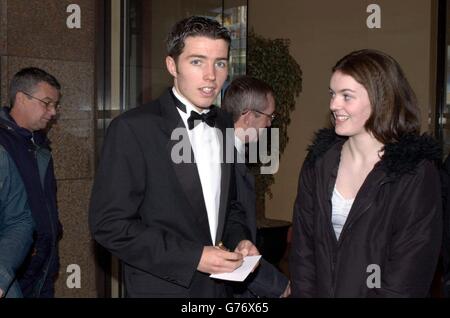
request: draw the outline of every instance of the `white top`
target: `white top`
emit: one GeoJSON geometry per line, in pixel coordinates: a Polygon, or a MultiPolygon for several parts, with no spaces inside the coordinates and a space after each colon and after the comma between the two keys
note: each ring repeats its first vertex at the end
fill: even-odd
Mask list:
{"type": "Polygon", "coordinates": [[[339,240],[340,235],[349,213],[353,203],[355,199],[345,199],[339,192],[335,186],[333,191],[332,200],[332,223],[337,239],[339,240]]]}
{"type": "MultiPolygon", "coordinates": [[[[220,203],[221,185],[221,152],[219,138],[215,128],[208,125],[202,121],[191,130],[188,129],[187,121],[192,111],[199,113],[191,103],[173,88],[172,90],[174,94],[186,107],[186,113],[177,108],[178,111],[187,129],[189,138],[192,148],[200,179],[204,199],[207,212],[212,243],[215,244],[218,221],[218,216],[220,203]]],[[[201,113],[206,113],[210,110],[205,110],[201,113]]]]}

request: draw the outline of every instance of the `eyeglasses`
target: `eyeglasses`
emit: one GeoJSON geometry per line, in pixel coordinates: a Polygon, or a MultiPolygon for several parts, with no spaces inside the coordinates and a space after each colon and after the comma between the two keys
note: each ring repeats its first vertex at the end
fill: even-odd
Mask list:
{"type": "Polygon", "coordinates": [[[20,91],[24,94],[31,98],[39,101],[43,103],[48,111],[52,106],[57,111],[60,106],[60,102],[58,101],[45,101],[36,97],[32,96],[32,95],[27,93],[23,91],[20,91]]]}
{"type": "Polygon", "coordinates": [[[276,117],[276,114],[275,113],[269,114],[263,112],[258,110],[253,109],[250,111],[253,111],[260,114],[264,115],[270,118],[271,121],[274,121],[276,117]]]}

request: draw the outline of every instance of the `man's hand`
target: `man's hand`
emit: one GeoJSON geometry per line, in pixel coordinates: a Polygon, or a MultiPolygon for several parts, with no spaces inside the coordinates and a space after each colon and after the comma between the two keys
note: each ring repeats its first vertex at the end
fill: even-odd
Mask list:
{"type": "Polygon", "coordinates": [[[254,244],[251,241],[247,240],[241,240],[235,249],[234,252],[242,254],[244,257],[247,256],[253,256],[260,255],[259,251],[258,250],[254,244]]]}
{"type": "Polygon", "coordinates": [[[205,246],[203,250],[199,264],[197,270],[201,272],[212,274],[231,272],[242,265],[243,261],[243,256],[239,253],[226,251],[218,247],[210,246],[205,246]]]}
{"type": "Polygon", "coordinates": [[[3,291],[0,287],[0,298],[4,297],[3,296],[3,291]]]}

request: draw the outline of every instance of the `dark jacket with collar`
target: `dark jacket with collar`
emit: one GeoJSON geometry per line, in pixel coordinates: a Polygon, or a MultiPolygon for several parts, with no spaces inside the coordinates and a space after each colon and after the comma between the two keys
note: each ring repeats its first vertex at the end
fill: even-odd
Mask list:
{"type": "MultiPolygon", "coordinates": [[[[259,297],[264,298],[279,298],[285,290],[288,284],[288,278],[282,273],[272,264],[261,258],[259,267],[246,279],[244,283],[237,284],[234,288],[234,296],[245,298],[259,297]]],[[[236,178],[237,198],[246,212],[246,219],[249,230],[251,231],[252,241],[256,244],[257,227],[256,218],[256,203],[255,182],[254,177],[244,163],[235,163],[236,178]]]]}
{"type": "Polygon", "coordinates": [[[444,163],[441,171],[442,191],[443,200],[444,220],[444,228],[442,252],[443,274],[443,292],[445,297],[450,298],[450,155],[448,155],[444,163]]]}
{"type": "MultiPolygon", "coordinates": [[[[175,163],[173,155],[183,152],[179,140],[180,135],[191,149],[187,132],[170,92],[166,91],[161,97],[150,104],[133,109],[114,119],[108,129],[91,196],[89,221],[91,230],[95,239],[123,262],[126,293],[127,297],[226,297],[228,291],[223,281],[211,279],[209,275],[196,270],[204,247],[216,244],[222,240],[232,250],[241,239],[249,238],[243,212],[236,200],[234,170],[233,164],[223,163],[221,173],[221,193],[216,242],[212,242],[199,174],[195,163],[175,163]]],[[[233,127],[232,118],[219,108],[215,126],[226,136],[225,129],[233,127]]],[[[234,146],[231,142],[231,152],[234,146]]]]}
{"type": "Polygon", "coordinates": [[[0,144],[0,288],[3,292],[6,298],[15,298],[22,297],[19,285],[16,278],[16,273],[29,251],[32,241],[34,224],[30,209],[28,205],[26,191],[22,179],[16,166],[8,152],[0,144]]]}
{"type": "Polygon", "coordinates": [[[431,137],[407,135],[396,143],[386,144],[383,157],[369,174],[358,192],[338,241],[331,222],[331,198],[337,175],[342,146],[346,139],[336,135],[333,130],[326,129],[319,131],[306,159],[300,174],[297,197],[294,208],[293,237],[290,266],[293,297],[427,297],[439,257],[442,235],[442,212],[439,174],[436,164],[441,159],[441,150],[431,137]]]}
{"type": "Polygon", "coordinates": [[[56,184],[49,141],[41,130],[33,133],[17,125],[9,114],[9,108],[5,107],[0,111],[0,143],[12,158],[19,172],[26,189],[28,202],[36,226],[33,237],[34,241],[31,251],[19,270],[17,275],[24,297],[54,297],[54,283],[59,270],[59,261],[57,244],[62,231],[58,218],[58,213],[56,199],[56,184]]]}

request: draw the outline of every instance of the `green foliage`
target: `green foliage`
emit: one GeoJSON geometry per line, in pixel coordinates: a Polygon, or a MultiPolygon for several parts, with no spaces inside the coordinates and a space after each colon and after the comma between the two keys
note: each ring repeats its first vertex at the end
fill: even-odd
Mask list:
{"type": "MultiPolygon", "coordinates": [[[[247,74],[262,80],[269,84],[275,92],[276,112],[277,117],[272,124],[272,127],[279,128],[280,142],[280,155],[282,154],[289,140],[287,133],[287,128],[290,123],[290,114],[295,109],[296,97],[298,97],[302,88],[302,72],[299,65],[289,53],[290,40],[286,39],[266,39],[250,30],[248,37],[247,74]]],[[[269,174],[263,175],[259,173],[259,165],[251,167],[256,177],[257,200],[264,200],[266,192],[272,198],[270,187],[274,182],[274,176],[269,174]]]]}

